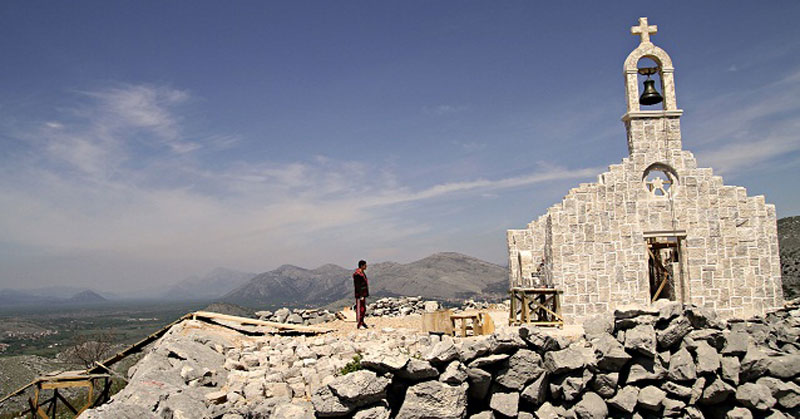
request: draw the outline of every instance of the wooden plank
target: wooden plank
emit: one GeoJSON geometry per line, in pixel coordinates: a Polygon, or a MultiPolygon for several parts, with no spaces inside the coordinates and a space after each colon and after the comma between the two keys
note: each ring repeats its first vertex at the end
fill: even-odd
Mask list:
{"type": "Polygon", "coordinates": [[[494,333],[495,329],[494,323],[488,311],[481,311],[481,320],[482,334],[487,335],[494,333]]]}
{"type": "Polygon", "coordinates": [[[211,312],[198,311],[190,314],[193,319],[204,320],[219,320],[232,321],[244,325],[262,326],[269,327],[284,331],[294,331],[303,333],[320,334],[328,333],[334,331],[331,329],[313,326],[305,326],[259,320],[211,312]]]}
{"type": "Polygon", "coordinates": [[[451,335],[453,334],[453,328],[451,316],[452,316],[452,311],[448,309],[443,309],[432,312],[426,312],[422,314],[423,332],[428,333],[443,333],[451,335]]]}
{"type": "Polygon", "coordinates": [[[91,387],[91,383],[90,380],[83,380],[81,381],[72,380],[68,381],[44,382],[40,385],[42,389],[56,389],[60,388],[81,387],[91,387]]]}

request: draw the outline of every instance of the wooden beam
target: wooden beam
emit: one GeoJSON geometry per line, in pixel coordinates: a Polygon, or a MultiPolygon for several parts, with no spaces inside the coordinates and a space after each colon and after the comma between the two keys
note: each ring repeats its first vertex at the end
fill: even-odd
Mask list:
{"type": "Polygon", "coordinates": [[[332,329],[313,326],[309,326],[297,325],[260,320],[211,312],[198,311],[190,314],[193,319],[204,320],[218,320],[235,322],[243,325],[262,326],[274,328],[283,331],[293,331],[302,333],[321,334],[332,332],[332,329]]]}

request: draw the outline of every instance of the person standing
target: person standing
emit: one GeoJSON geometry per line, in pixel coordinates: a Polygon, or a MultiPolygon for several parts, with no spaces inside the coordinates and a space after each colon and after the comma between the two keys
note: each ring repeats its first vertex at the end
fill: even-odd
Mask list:
{"type": "Polygon", "coordinates": [[[366,311],[366,299],[369,295],[369,291],[368,280],[365,272],[367,269],[367,262],[361,259],[358,263],[358,267],[353,274],[356,304],[357,329],[361,327],[368,328],[368,326],[364,323],[364,319],[366,311]]]}

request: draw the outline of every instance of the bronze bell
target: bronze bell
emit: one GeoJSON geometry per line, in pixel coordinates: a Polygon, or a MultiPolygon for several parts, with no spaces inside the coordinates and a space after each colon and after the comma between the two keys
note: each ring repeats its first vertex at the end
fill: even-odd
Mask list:
{"type": "Polygon", "coordinates": [[[642,105],[654,105],[662,102],[663,98],[655,88],[655,80],[651,80],[648,76],[648,79],[644,81],[644,90],[638,102],[642,105]]]}

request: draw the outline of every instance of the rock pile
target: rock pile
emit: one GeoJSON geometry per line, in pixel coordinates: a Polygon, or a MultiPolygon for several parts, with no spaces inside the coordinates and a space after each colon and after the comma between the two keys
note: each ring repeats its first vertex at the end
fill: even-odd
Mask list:
{"type": "Polygon", "coordinates": [[[367,314],[376,316],[393,317],[404,316],[414,314],[420,314],[426,311],[434,311],[440,308],[438,301],[426,301],[418,296],[416,297],[387,297],[381,298],[367,305],[367,314]]]}
{"type": "Polygon", "coordinates": [[[368,371],[359,373],[358,378],[338,377],[315,392],[311,400],[318,417],[388,417],[391,411],[397,418],[530,417],[549,418],[566,417],[589,418],[618,417],[687,417],[772,418],[797,417],[800,410],[800,309],[784,310],[751,321],[726,324],[718,320],[713,312],[698,307],[667,303],[653,308],[633,308],[593,318],[586,322],[586,338],[571,342],[552,337],[531,326],[503,330],[499,334],[457,340],[432,337],[431,346],[423,349],[419,357],[409,356],[390,348],[372,348],[361,363],[368,371]],[[340,390],[346,386],[351,392],[344,396],[340,390]]]}
{"type": "Polygon", "coordinates": [[[745,322],[721,323],[712,312],[698,307],[669,303],[654,307],[622,309],[585,322],[586,337],[572,340],[550,336],[533,326],[504,327],[491,336],[457,338],[421,335],[404,329],[356,332],[346,336],[235,336],[222,339],[210,333],[219,329],[189,321],[175,327],[132,371],[131,384],[104,406],[86,413],[89,418],[129,417],[120,414],[134,413],[138,417],[206,417],[227,419],[280,417],[426,418],[522,418],[683,417],[776,418],[800,417],[800,309],[784,310],[745,322]]]}
{"type": "Polygon", "coordinates": [[[334,314],[327,310],[321,309],[290,309],[284,307],[273,312],[267,310],[263,311],[259,311],[255,313],[260,320],[301,325],[314,325],[334,320],[336,318],[334,314]]]}

